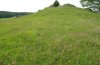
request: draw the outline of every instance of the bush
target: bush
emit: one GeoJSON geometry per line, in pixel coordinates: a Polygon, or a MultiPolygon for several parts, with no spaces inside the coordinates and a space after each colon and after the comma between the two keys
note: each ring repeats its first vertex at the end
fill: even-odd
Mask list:
{"type": "Polygon", "coordinates": [[[77,7],[71,4],[65,4],[62,6],[66,6],[77,7]]]}

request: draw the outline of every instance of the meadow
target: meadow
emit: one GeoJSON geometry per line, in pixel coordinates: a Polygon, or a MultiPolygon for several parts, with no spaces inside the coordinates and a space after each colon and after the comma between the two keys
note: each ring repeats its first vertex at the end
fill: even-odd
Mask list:
{"type": "Polygon", "coordinates": [[[91,12],[84,9],[77,8],[69,6],[66,6],[62,7],[56,7],[58,8],[53,7],[47,8],[43,10],[33,14],[27,15],[21,17],[15,18],[17,17],[11,18],[1,18],[0,21],[0,65],[100,65],[100,14],[98,13],[91,12]]]}

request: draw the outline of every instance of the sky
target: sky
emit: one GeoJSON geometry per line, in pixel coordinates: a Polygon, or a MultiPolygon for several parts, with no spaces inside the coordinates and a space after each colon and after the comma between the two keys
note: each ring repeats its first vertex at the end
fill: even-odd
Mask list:
{"type": "MultiPolygon", "coordinates": [[[[45,9],[44,8],[49,6],[54,3],[55,0],[0,0],[0,11],[5,11],[18,12],[37,12],[39,10],[45,9]]],[[[61,3],[59,4],[62,5],[68,3],[72,4],[78,7],[81,7],[81,5],[79,1],[81,0],[57,0],[61,3]]]]}

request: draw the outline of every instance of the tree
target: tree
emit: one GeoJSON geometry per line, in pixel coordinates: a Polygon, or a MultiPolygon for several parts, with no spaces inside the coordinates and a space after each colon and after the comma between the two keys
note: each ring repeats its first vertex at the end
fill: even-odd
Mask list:
{"type": "Polygon", "coordinates": [[[81,0],[81,2],[82,6],[92,10],[93,11],[95,11],[100,12],[100,0],[81,0]]]}
{"type": "Polygon", "coordinates": [[[54,3],[54,7],[58,7],[60,5],[58,1],[59,0],[56,0],[54,3]]]}

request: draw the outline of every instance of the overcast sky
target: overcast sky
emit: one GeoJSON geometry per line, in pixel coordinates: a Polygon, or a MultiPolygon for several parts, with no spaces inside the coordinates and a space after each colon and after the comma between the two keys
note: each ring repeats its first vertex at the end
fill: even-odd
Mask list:
{"type": "MultiPolygon", "coordinates": [[[[7,11],[20,12],[35,12],[41,9],[45,9],[44,8],[49,6],[56,0],[0,0],[0,11],[7,11]]],[[[70,3],[76,5],[77,7],[81,7],[80,2],[79,1],[81,0],[58,0],[60,3],[62,5],[66,3],[70,3]]]]}

